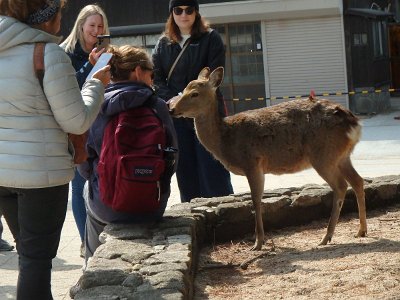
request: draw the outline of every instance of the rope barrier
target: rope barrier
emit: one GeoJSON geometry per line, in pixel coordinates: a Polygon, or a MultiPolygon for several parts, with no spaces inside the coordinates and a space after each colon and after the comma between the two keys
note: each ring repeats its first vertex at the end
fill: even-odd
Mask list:
{"type": "MultiPolygon", "coordinates": [[[[335,96],[339,96],[350,95],[350,96],[358,94],[365,94],[380,93],[387,92],[392,93],[390,92],[400,91],[400,89],[396,89],[390,88],[392,89],[383,90],[379,89],[373,90],[353,91],[347,92],[326,92],[317,94],[313,94],[313,96],[320,97],[335,96]]],[[[283,96],[260,97],[254,98],[234,98],[231,100],[235,102],[240,101],[253,101],[255,100],[260,101],[273,100],[271,101],[278,100],[285,100],[296,99],[307,98],[311,95],[309,94],[305,95],[283,96]]],[[[225,99],[228,100],[229,102],[229,99],[225,99]]]]}

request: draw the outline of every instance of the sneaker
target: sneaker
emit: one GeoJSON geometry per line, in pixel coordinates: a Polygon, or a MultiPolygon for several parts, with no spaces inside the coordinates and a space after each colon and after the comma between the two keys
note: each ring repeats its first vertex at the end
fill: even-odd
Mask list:
{"type": "Polygon", "coordinates": [[[0,239],[0,251],[12,251],[14,248],[15,247],[11,245],[6,241],[2,239],[0,239]]]}
{"type": "Polygon", "coordinates": [[[85,258],[85,244],[83,241],[80,247],[80,257],[85,258]]]}
{"type": "Polygon", "coordinates": [[[69,291],[69,295],[71,299],[74,299],[77,294],[82,290],[80,285],[79,280],[75,285],[71,287],[69,291]]]}

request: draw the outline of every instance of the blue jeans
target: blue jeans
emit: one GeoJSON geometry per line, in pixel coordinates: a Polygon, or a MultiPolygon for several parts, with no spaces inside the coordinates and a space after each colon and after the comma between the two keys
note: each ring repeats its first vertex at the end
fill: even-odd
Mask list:
{"type": "Polygon", "coordinates": [[[67,208],[68,196],[68,184],[47,188],[27,189],[18,189],[14,188],[0,187],[0,207],[4,217],[15,239],[19,258],[19,273],[17,287],[17,300],[40,299],[49,300],[53,299],[51,291],[51,279],[52,259],[56,256],[67,208]]]}
{"type": "Polygon", "coordinates": [[[179,157],[176,175],[181,197],[181,202],[190,202],[191,199],[199,197],[209,198],[228,195],[233,193],[233,189],[231,183],[230,174],[219,161],[218,161],[201,145],[196,136],[192,120],[184,118],[174,119],[174,124],[178,137],[179,153],[179,157]]]}
{"type": "Polygon", "coordinates": [[[86,211],[84,199],[83,194],[83,190],[86,180],[79,173],[77,169],[75,171],[75,175],[71,183],[72,201],[72,208],[73,214],[79,233],[82,243],[84,239],[85,230],[86,218],[86,211]]]}

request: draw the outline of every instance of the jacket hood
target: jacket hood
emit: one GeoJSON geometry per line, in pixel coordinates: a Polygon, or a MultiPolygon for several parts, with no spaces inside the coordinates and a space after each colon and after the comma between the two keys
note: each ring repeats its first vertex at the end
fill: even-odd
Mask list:
{"type": "Polygon", "coordinates": [[[26,24],[19,21],[13,18],[4,16],[0,16],[0,52],[10,48],[17,46],[21,44],[30,43],[40,42],[51,43],[59,43],[60,38],[40,30],[31,27],[26,24]]]}
{"type": "Polygon", "coordinates": [[[115,83],[108,85],[105,91],[105,100],[101,110],[102,114],[108,116],[112,116],[121,112],[143,105],[145,101],[149,99],[155,95],[153,90],[150,87],[143,83],[135,82],[122,82],[118,83],[115,83]]]}

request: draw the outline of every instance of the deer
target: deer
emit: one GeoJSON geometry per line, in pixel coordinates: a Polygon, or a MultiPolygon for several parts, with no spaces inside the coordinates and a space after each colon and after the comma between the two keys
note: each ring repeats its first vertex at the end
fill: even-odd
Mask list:
{"type": "Polygon", "coordinates": [[[193,118],[196,135],[203,146],[233,174],[246,176],[249,186],[255,214],[255,243],[251,250],[261,250],[264,243],[264,229],[261,208],[261,201],[264,190],[265,173],[278,175],[298,172],[311,167],[326,181],[333,191],[333,203],[326,233],[319,245],[324,245],[331,242],[344,200],[348,185],[352,187],[356,195],[358,207],[360,225],[356,237],[365,237],[367,233],[364,181],[354,168],[350,158],[351,153],[361,137],[361,125],[357,117],[343,106],[325,99],[318,99],[312,96],[302,99],[297,99],[271,106],[242,112],[223,118],[218,111],[218,103],[216,91],[223,81],[224,67],[218,67],[213,72],[207,67],[202,69],[197,78],[188,84],[181,95],[170,100],[169,107],[171,116],[176,118],[180,117],[193,118]]]}

